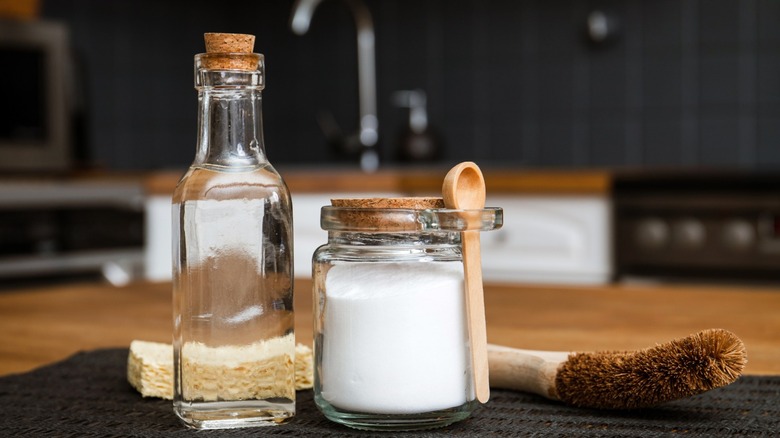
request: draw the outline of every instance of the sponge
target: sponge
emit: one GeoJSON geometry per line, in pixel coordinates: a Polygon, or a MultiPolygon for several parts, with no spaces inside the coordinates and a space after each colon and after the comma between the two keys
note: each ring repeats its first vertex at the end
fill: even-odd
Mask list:
{"type": "MultiPolygon", "coordinates": [[[[173,399],[173,350],[171,344],[138,340],[133,340],[130,346],[127,367],[127,377],[130,384],[145,397],[154,397],[166,399],[173,399]]],[[[313,383],[312,349],[302,344],[297,344],[295,351],[295,390],[311,389],[313,383]]]]}

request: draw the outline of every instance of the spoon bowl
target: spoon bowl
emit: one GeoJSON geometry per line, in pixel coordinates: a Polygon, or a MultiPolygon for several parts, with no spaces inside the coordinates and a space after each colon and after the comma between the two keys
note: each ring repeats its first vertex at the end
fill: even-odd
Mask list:
{"type": "Polygon", "coordinates": [[[484,177],[478,166],[472,162],[465,162],[459,164],[451,169],[445,177],[442,188],[442,192],[445,204],[448,208],[461,209],[484,209],[486,196],[484,177]]]}

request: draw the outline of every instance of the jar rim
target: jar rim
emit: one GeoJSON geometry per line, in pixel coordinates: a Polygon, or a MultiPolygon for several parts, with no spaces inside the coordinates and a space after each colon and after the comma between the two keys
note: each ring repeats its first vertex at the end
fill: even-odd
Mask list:
{"type": "Polygon", "coordinates": [[[483,209],[468,210],[439,208],[431,209],[385,208],[364,208],[325,206],[321,210],[321,229],[328,231],[365,232],[445,232],[488,231],[500,229],[503,224],[503,209],[498,207],[487,207],[483,209]]]}

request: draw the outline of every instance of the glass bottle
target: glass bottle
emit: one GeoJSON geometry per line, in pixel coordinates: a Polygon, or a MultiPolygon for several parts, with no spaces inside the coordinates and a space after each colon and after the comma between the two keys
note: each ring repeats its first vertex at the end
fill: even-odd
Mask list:
{"type": "Polygon", "coordinates": [[[177,185],[173,198],[173,292],[174,314],[174,411],[187,426],[199,429],[229,428],[280,424],[295,414],[294,372],[292,207],[289,193],[284,182],[265,156],[261,118],[261,91],[265,84],[263,55],[252,53],[231,54],[207,53],[195,56],[195,86],[198,91],[199,108],[197,152],[193,163],[177,185]]]}
{"type": "Polygon", "coordinates": [[[466,210],[446,210],[440,198],[376,198],[353,200],[333,200],[333,206],[322,207],[321,225],[328,233],[328,243],[318,248],[313,257],[314,290],[314,396],[317,407],[330,420],[358,429],[381,430],[408,430],[440,427],[467,418],[478,403],[475,399],[465,305],[464,279],[460,232],[468,230],[489,230],[501,228],[502,209],[466,210]]]}

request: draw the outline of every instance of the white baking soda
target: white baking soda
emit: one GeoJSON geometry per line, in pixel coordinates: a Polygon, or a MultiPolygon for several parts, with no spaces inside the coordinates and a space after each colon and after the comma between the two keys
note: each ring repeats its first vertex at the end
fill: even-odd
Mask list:
{"type": "Polygon", "coordinates": [[[463,265],[459,262],[367,263],[334,264],[328,272],[326,282],[326,300],[324,304],[320,380],[322,397],[333,406],[343,410],[382,414],[410,414],[430,412],[460,406],[474,398],[471,382],[471,369],[464,297],[463,265]]]}

